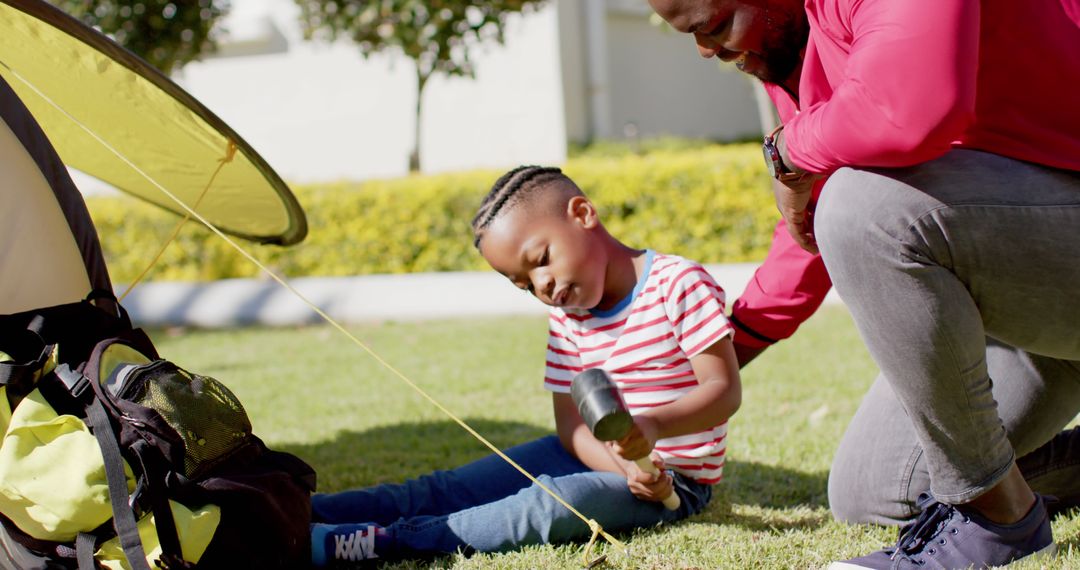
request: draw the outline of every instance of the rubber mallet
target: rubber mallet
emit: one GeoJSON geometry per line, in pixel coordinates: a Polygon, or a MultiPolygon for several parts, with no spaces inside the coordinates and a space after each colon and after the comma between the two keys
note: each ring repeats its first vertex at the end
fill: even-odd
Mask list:
{"type": "MultiPolygon", "coordinates": [[[[582,418],[593,434],[599,441],[615,441],[624,437],[633,427],[633,419],[618,387],[604,369],[592,368],[583,371],[575,376],[571,384],[571,396],[577,407],[582,418]]],[[[643,472],[659,475],[659,471],[647,455],[634,461],[643,472]]],[[[674,491],[661,501],[668,509],[675,510],[680,506],[680,498],[674,491]]]]}

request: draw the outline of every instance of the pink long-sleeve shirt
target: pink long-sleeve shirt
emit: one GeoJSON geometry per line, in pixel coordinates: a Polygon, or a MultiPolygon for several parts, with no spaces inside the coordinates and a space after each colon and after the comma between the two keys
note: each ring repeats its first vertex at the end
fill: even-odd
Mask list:
{"type": "MultiPolygon", "coordinates": [[[[806,0],[810,31],[799,84],[798,102],[777,85],[765,85],[785,125],[784,138],[789,161],[807,171],[828,174],[843,166],[898,167],[921,163],[940,156],[952,148],[977,149],[1058,168],[1080,172],[1080,0],[806,0]]],[[[819,257],[802,251],[779,224],[768,257],[733,308],[733,321],[743,334],[735,338],[742,344],[759,347],[790,336],[818,307],[832,284],[819,257]]]]}

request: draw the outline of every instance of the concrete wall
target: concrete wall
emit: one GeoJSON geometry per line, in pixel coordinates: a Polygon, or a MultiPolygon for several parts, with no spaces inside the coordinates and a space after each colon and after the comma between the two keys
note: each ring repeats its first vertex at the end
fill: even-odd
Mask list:
{"type": "Polygon", "coordinates": [[[597,138],[623,138],[631,131],[642,137],[667,135],[728,141],[760,136],[761,129],[752,80],[729,64],[700,58],[690,37],[673,31],[665,24],[651,21],[652,11],[645,0],[559,0],[561,41],[567,137],[572,141],[585,142],[597,138]],[[597,48],[602,53],[590,53],[597,48]],[[604,16],[595,18],[598,11],[604,16]]]}
{"type": "MultiPolygon", "coordinates": [[[[532,315],[542,318],[548,311],[547,307],[516,289],[503,277],[492,271],[482,272],[456,272],[358,276],[335,278],[303,277],[290,280],[290,284],[305,298],[338,322],[405,321],[508,315],[532,315]]],[[[286,326],[319,323],[322,319],[291,292],[268,279],[230,279],[207,283],[153,282],[139,284],[125,300],[124,304],[134,322],[142,326],[191,326],[215,328],[254,325],[286,326]]],[[[729,304],[740,296],[756,270],[757,264],[731,264],[706,267],[724,290],[729,304]]],[[[842,304],[834,290],[825,299],[826,304],[842,304]]]]}
{"type": "Polygon", "coordinates": [[[649,22],[649,12],[611,9],[607,20],[608,52],[611,104],[611,124],[615,135],[621,134],[626,124],[634,124],[641,136],[674,135],[731,141],[759,135],[761,131],[750,78],[730,65],[716,59],[706,60],[700,57],[690,36],[675,32],[665,25],[658,26],[649,22]]]}
{"type": "Polygon", "coordinates": [[[589,140],[591,133],[588,122],[590,113],[588,100],[587,81],[588,67],[586,63],[584,8],[586,0],[556,0],[558,13],[560,61],[562,68],[562,89],[564,117],[564,128],[568,140],[578,142],[589,140]]]}

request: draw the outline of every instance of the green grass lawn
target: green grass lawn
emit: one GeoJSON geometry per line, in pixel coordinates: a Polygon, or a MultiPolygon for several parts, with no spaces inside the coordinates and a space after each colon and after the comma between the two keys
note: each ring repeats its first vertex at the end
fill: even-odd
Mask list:
{"type": "MultiPolygon", "coordinates": [[[[894,541],[895,529],[833,523],[827,507],[826,482],[833,451],[876,370],[843,307],[825,307],[796,336],[765,353],[743,372],[744,397],[741,411],[731,420],[727,468],[707,510],[685,521],[623,536],[631,550],[624,556],[603,543],[597,548],[611,555],[606,567],[668,569],[819,568],[832,560],[861,555],[894,541]]],[[[154,332],[161,354],[194,371],[216,377],[232,388],[246,405],[257,433],[271,446],[303,457],[318,471],[320,492],[406,479],[435,469],[455,466],[486,454],[488,449],[335,329],[320,326],[292,329],[154,332]]],[[[550,396],[541,386],[546,329],[543,317],[478,319],[416,323],[382,323],[350,328],[374,351],[500,448],[552,432],[550,396]]],[[[399,563],[385,568],[570,568],[580,566],[583,545],[539,546],[508,554],[446,557],[431,562],[399,563]]],[[[1013,566],[1017,568],[1080,568],[1080,514],[1053,523],[1059,551],[1056,558],[1013,566]]]]}

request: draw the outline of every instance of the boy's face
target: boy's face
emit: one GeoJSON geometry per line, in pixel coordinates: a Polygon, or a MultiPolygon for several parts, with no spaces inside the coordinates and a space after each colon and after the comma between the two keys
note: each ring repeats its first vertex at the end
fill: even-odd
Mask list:
{"type": "Polygon", "coordinates": [[[607,264],[607,256],[598,231],[599,226],[595,209],[589,201],[581,196],[572,196],[562,213],[553,212],[551,208],[516,207],[494,220],[485,232],[480,243],[481,254],[495,270],[510,279],[517,287],[529,291],[542,302],[550,306],[587,309],[597,306],[603,297],[607,264]]]}

